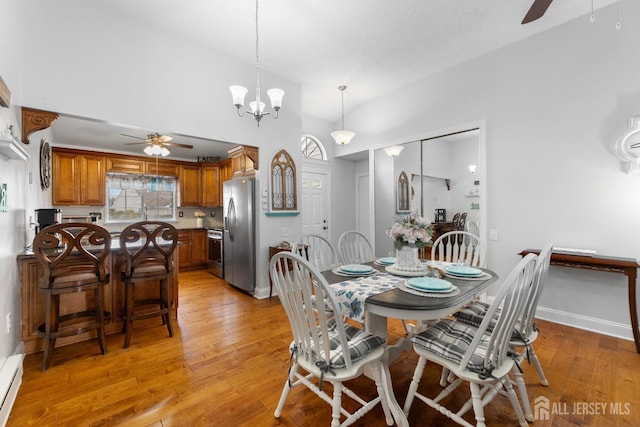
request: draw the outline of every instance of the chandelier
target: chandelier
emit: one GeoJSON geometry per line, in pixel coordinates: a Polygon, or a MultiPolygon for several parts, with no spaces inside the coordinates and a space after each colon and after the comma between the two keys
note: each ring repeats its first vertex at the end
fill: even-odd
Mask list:
{"type": "Polygon", "coordinates": [[[340,85],[337,89],[341,91],[342,97],[342,125],[341,130],[335,131],[330,134],[334,139],[337,144],[344,145],[348,144],[355,135],[355,133],[351,131],[344,130],[344,90],[348,87],[344,85],[340,85]]]}
{"type": "Polygon", "coordinates": [[[251,115],[257,122],[258,127],[260,125],[260,121],[264,116],[272,114],[274,119],[278,119],[278,114],[282,104],[282,100],[284,93],[283,89],[273,88],[266,92],[270,99],[271,106],[275,113],[265,112],[265,104],[261,100],[260,96],[259,61],[259,48],[258,25],[258,0],[256,0],[256,22],[255,26],[256,30],[256,100],[249,103],[250,111],[240,112],[244,105],[244,100],[247,93],[248,89],[242,86],[235,85],[229,87],[233,98],[233,103],[237,110],[239,116],[242,117],[247,113],[251,115]]]}

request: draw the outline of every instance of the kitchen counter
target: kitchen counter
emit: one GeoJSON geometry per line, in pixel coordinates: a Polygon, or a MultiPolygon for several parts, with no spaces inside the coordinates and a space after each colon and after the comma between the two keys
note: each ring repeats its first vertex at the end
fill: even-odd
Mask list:
{"type": "MultiPolygon", "coordinates": [[[[17,260],[21,277],[22,295],[22,337],[26,354],[43,351],[43,340],[39,337],[37,327],[44,323],[46,308],[46,298],[39,288],[39,280],[43,273],[43,269],[32,251],[26,250],[17,256],[17,260]]],[[[106,327],[106,334],[120,334],[122,329],[122,319],[120,314],[124,309],[124,285],[120,278],[119,272],[123,259],[119,252],[119,242],[118,238],[113,238],[108,263],[111,275],[109,284],[105,286],[105,310],[112,313],[112,320],[106,327]]],[[[82,311],[93,305],[91,292],[64,295],[61,300],[61,314],[82,311]]],[[[176,318],[178,303],[178,275],[179,265],[178,260],[180,248],[173,253],[174,271],[169,280],[169,290],[171,298],[172,316],[176,318]]],[[[56,345],[63,345],[95,338],[95,331],[70,337],[58,338],[56,345]]],[[[149,291],[149,296],[157,294],[157,286],[140,286],[136,288],[137,298],[145,298],[143,290],[149,291]]]]}

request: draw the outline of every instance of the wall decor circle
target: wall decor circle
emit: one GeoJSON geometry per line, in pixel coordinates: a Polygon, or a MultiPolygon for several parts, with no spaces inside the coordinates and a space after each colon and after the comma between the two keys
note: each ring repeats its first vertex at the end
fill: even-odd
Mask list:
{"type": "Polygon", "coordinates": [[[40,181],[42,190],[47,190],[51,184],[51,150],[49,142],[42,138],[40,148],[40,181]]]}

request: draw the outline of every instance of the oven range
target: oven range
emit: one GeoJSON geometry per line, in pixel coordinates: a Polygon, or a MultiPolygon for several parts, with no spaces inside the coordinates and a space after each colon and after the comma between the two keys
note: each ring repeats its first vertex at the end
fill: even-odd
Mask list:
{"type": "Polygon", "coordinates": [[[207,237],[208,249],[207,247],[208,259],[208,272],[220,278],[224,278],[223,259],[224,259],[223,246],[223,232],[222,228],[214,228],[208,230],[207,237]]]}

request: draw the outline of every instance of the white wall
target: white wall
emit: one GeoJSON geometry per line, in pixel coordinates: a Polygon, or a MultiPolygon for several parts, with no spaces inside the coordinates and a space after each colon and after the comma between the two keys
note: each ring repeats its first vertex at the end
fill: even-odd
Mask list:
{"type": "MultiPolygon", "coordinates": [[[[0,156],[0,184],[7,184],[8,212],[0,212],[0,227],[3,231],[0,249],[0,275],[3,279],[0,283],[0,371],[6,357],[20,350],[19,346],[21,334],[20,326],[21,310],[19,275],[16,263],[16,254],[24,250],[26,229],[25,220],[25,204],[28,196],[25,191],[28,180],[28,169],[24,162],[19,160],[7,160],[0,156]],[[10,312],[12,317],[11,333],[6,334],[6,316],[10,312]]],[[[13,125],[19,136],[19,113],[14,105],[20,102],[22,96],[20,66],[22,59],[22,54],[19,34],[22,21],[19,0],[5,0],[0,7],[0,13],[3,17],[3,24],[0,28],[0,75],[11,91],[11,108],[0,107],[0,130],[4,130],[8,125],[13,125]]],[[[37,147],[26,147],[31,156],[36,156],[37,147]]]]}
{"type": "MultiPolygon", "coordinates": [[[[640,236],[640,176],[621,173],[620,162],[612,156],[611,146],[619,130],[625,127],[628,116],[640,113],[640,90],[637,83],[640,58],[636,53],[640,32],[640,2],[626,2],[623,23],[621,30],[615,30],[615,6],[602,9],[595,23],[584,17],[379,98],[354,110],[347,120],[358,136],[341,154],[361,151],[369,146],[399,141],[476,121],[486,120],[487,170],[487,206],[481,208],[488,221],[488,228],[499,230],[499,241],[488,241],[489,265],[504,277],[519,258],[518,251],[527,248],[540,248],[549,240],[558,246],[595,249],[602,254],[636,258],[640,252],[636,236],[640,236]]],[[[541,315],[609,333],[631,337],[627,300],[626,278],[618,274],[597,273],[553,267],[541,301],[541,315]]]]}
{"type": "MultiPolygon", "coordinates": [[[[299,85],[266,72],[261,72],[261,84],[265,87],[279,87],[286,91],[279,120],[264,118],[259,129],[252,118],[237,118],[228,88],[232,84],[241,84],[253,89],[255,85],[255,66],[250,64],[240,63],[191,43],[176,38],[167,31],[140,25],[126,16],[105,8],[94,2],[26,0],[23,7],[29,18],[28,26],[17,32],[24,39],[23,102],[26,106],[153,129],[158,129],[260,147],[260,164],[257,189],[265,188],[268,181],[267,171],[272,157],[281,147],[287,149],[296,163],[300,162],[299,140],[301,133],[301,91],[299,85]]],[[[257,297],[268,295],[268,246],[283,240],[281,230],[300,228],[298,217],[268,218],[259,210],[258,217],[257,297]]]]}

